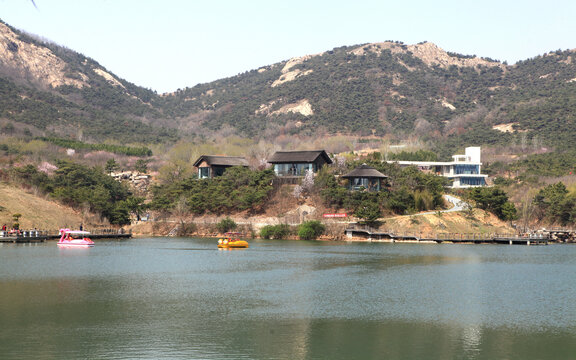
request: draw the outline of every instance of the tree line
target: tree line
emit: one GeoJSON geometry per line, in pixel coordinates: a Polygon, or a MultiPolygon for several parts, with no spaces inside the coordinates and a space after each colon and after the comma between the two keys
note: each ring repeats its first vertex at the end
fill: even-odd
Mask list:
{"type": "Polygon", "coordinates": [[[143,157],[148,156],[152,156],[152,150],[147,147],[134,147],[122,145],[117,145],[97,143],[95,144],[87,143],[75,140],[52,137],[38,137],[37,139],[51,143],[61,147],[79,150],[95,150],[99,151],[102,150],[117,154],[132,156],[138,156],[143,157]]]}
{"type": "Polygon", "coordinates": [[[126,185],[117,181],[105,173],[101,167],[90,167],[68,161],[58,161],[56,164],[57,168],[52,175],[38,170],[36,166],[30,165],[19,167],[14,167],[9,170],[12,177],[19,180],[21,184],[36,188],[48,195],[53,199],[71,207],[79,209],[86,205],[88,210],[99,215],[103,218],[108,220],[110,224],[121,225],[131,224],[130,215],[139,216],[145,210],[144,199],[133,195],[126,185]]]}

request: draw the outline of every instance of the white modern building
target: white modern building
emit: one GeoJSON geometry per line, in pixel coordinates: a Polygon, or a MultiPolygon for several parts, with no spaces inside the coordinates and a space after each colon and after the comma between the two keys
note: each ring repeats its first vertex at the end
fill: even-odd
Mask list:
{"type": "Polygon", "coordinates": [[[485,186],[488,175],[481,174],[481,147],[466,147],[464,155],[453,155],[453,161],[449,162],[408,161],[387,161],[390,163],[397,163],[401,166],[416,166],[422,171],[429,172],[449,178],[452,182],[451,188],[463,188],[485,186]]]}

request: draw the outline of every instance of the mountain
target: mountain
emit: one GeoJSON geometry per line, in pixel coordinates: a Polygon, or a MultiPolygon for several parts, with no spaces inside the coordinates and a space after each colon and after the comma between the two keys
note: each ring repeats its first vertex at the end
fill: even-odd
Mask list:
{"type": "Polygon", "coordinates": [[[12,126],[2,128],[2,132],[11,134],[19,129],[11,124],[20,124],[20,128],[28,134],[55,134],[60,136],[92,140],[114,139],[123,142],[157,142],[168,141],[176,138],[176,131],[162,128],[162,119],[166,119],[159,110],[148,103],[157,96],[154,92],[134,85],[113,75],[95,61],[80,54],[52,43],[42,41],[14,29],[0,21],[0,119],[8,120],[12,126]]]}
{"type": "Polygon", "coordinates": [[[482,94],[476,94],[482,78],[487,76],[500,77],[507,67],[497,62],[448,54],[430,42],[411,46],[400,43],[387,42],[360,46],[339,48],[319,54],[297,58],[248,72],[238,76],[188,88],[162,100],[170,104],[174,116],[187,116],[191,114],[202,114],[205,119],[202,124],[214,130],[226,125],[237,128],[247,135],[255,135],[280,126],[287,127],[294,132],[316,132],[320,128],[331,133],[337,132],[382,135],[389,132],[402,133],[412,132],[416,121],[421,118],[438,126],[460,114],[468,113],[476,108],[475,102],[482,94]]]}
{"type": "Polygon", "coordinates": [[[19,32],[0,23],[0,120],[27,127],[29,132],[100,141],[111,139],[125,143],[136,142],[152,143],[173,141],[180,136],[225,136],[231,134],[274,141],[280,135],[309,135],[348,134],[362,136],[386,136],[392,140],[416,136],[439,147],[451,148],[445,153],[450,154],[463,145],[492,145],[519,142],[562,148],[574,148],[576,97],[576,53],[572,50],[552,52],[511,65],[490,59],[447,52],[428,42],[410,45],[392,41],[336,48],[319,54],[298,57],[226,78],[161,95],[118,78],[95,61],[75,52],[19,32]]]}
{"type": "Polygon", "coordinates": [[[430,42],[408,45],[396,42],[380,43],[338,48],[319,54],[297,58],[248,72],[238,76],[192,87],[163,98],[164,104],[171,104],[172,116],[198,116],[200,125],[213,130],[231,126],[249,136],[269,134],[270,138],[283,133],[317,134],[338,133],[403,137],[414,135],[444,143],[461,144],[485,144],[508,143],[515,137],[522,137],[526,141],[571,146],[576,129],[573,110],[576,104],[576,64],[574,51],[558,51],[511,65],[488,59],[446,52],[430,42]]]}

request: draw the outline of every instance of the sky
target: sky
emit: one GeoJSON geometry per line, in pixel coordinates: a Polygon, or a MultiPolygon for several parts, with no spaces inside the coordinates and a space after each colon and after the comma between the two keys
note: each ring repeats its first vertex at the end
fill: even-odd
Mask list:
{"type": "Polygon", "coordinates": [[[117,76],[138,85],[163,93],[221,79],[303,55],[315,54],[338,47],[391,40],[412,44],[428,40],[447,51],[468,55],[476,55],[513,63],[552,51],[576,48],[576,0],[475,0],[345,0],[292,0],[288,1],[260,0],[0,0],[0,19],[13,27],[38,36],[88,56],[117,76]]]}

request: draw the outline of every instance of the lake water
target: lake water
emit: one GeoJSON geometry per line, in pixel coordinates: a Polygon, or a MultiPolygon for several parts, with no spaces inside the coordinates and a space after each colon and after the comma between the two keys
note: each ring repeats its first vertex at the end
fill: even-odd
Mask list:
{"type": "Polygon", "coordinates": [[[576,359],[576,245],[539,246],[349,243],[281,241],[251,241],[249,250],[217,251],[215,239],[169,238],[138,238],[118,241],[97,241],[96,247],[85,249],[59,249],[54,241],[33,245],[0,244],[0,359],[11,359],[576,359]]]}

